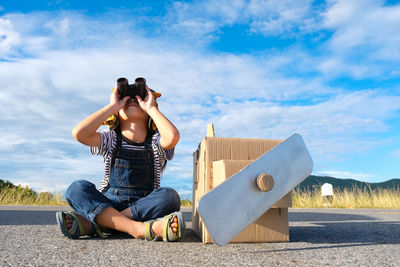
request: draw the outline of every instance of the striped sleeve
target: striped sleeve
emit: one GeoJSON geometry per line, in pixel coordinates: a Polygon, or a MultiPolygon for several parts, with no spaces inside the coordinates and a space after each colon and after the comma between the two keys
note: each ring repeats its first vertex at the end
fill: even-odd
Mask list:
{"type": "Polygon", "coordinates": [[[166,160],[172,160],[174,155],[174,151],[175,149],[173,148],[169,150],[165,151],[162,147],[160,143],[161,136],[158,131],[156,137],[155,142],[156,143],[159,156],[164,158],[166,160]]]}
{"type": "Polygon", "coordinates": [[[109,186],[110,174],[110,170],[112,155],[112,150],[114,146],[115,148],[116,142],[116,135],[114,131],[100,131],[98,133],[100,137],[100,145],[97,147],[91,147],[90,150],[93,155],[102,155],[104,159],[104,177],[101,181],[100,183],[99,190],[101,192],[106,192],[109,186]]]}
{"type": "Polygon", "coordinates": [[[100,145],[96,147],[90,147],[90,151],[92,155],[101,155],[104,157],[105,157],[110,153],[112,145],[113,136],[114,132],[112,131],[100,131],[96,133],[98,133],[100,137],[100,145]]]}
{"type": "Polygon", "coordinates": [[[174,154],[175,148],[172,148],[172,149],[165,151],[165,156],[164,156],[166,160],[172,160],[174,156],[174,154]]]}

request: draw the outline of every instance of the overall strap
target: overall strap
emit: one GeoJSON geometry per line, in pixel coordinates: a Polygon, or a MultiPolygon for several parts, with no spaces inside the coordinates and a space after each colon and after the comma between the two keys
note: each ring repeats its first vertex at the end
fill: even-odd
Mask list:
{"type": "Polygon", "coordinates": [[[115,130],[116,134],[116,145],[114,149],[115,149],[114,156],[115,157],[118,150],[122,149],[122,133],[119,127],[118,126],[115,130]]]}
{"type": "Polygon", "coordinates": [[[121,131],[119,127],[117,127],[114,131],[116,134],[116,144],[114,148],[112,150],[112,154],[111,163],[110,167],[112,168],[114,166],[115,162],[115,160],[117,152],[118,149],[122,148],[122,135],[121,131]]]}
{"type": "Polygon", "coordinates": [[[145,147],[152,150],[152,139],[153,135],[149,132],[151,131],[148,131],[147,134],[145,141],[145,147]]]}

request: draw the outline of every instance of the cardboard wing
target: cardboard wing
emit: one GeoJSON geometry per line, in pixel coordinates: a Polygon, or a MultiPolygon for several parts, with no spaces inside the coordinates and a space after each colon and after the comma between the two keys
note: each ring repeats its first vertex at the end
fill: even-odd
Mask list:
{"type": "Polygon", "coordinates": [[[198,210],[206,227],[213,239],[215,243],[221,246],[227,244],[238,234],[259,218],[279,200],[311,174],[313,166],[312,160],[303,140],[300,135],[294,134],[250,164],[239,172],[210,191],[201,198],[198,203],[198,210]],[[261,173],[266,173],[272,176],[274,180],[274,185],[271,191],[265,192],[259,190],[256,183],[256,179],[261,173]]]}

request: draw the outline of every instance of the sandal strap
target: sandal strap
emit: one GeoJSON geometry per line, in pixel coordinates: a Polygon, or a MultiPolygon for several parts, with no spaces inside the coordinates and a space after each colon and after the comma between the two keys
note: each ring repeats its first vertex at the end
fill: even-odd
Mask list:
{"type": "Polygon", "coordinates": [[[149,222],[145,222],[145,240],[149,241],[153,241],[155,239],[154,234],[152,228],[152,223],[153,225],[154,221],[147,221],[149,222]]]}
{"type": "MultiPolygon", "coordinates": [[[[68,237],[74,239],[78,238],[83,235],[84,231],[83,225],[76,212],[75,211],[67,212],[61,211],[56,213],[57,218],[57,222],[59,225],[63,234],[68,237]],[[70,229],[67,229],[66,224],[65,217],[69,217],[70,218],[74,220],[70,229]]],[[[95,236],[96,234],[105,239],[110,237],[109,236],[103,233],[98,225],[94,223],[90,222],[90,227],[88,235],[91,236],[95,236]]]]}
{"type": "Polygon", "coordinates": [[[105,234],[102,230],[101,232],[100,226],[92,222],[90,222],[90,226],[89,235],[92,236],[96,236],[96,235],[100,236],[100,237],[105,239],[109,238],[109,235],[105,234]]]}
{"type": "Polygon", "coordinates": [[[177,241],[179,240],[181,236],[181,232],[180,230],[182,226],[180,221],[178,217],[178,213],[177,212],[169,214],[165,217],[164,218],[163,237],[163,241],[168,242],[172,242],[177,241]],[[178,218],[178,228],[176,233],[175,234],[172,230],[172,228],[170,225],[174,220],[174,218],[178,218]]]}
{"type": "Polygon", "coordinates": [[[83,232],[83,228],[81,224],[80,223],[79,218],[77,221],[72,212],[68,212],[60,211],[56,213],[57,224],[58,224],[62,232],[66,237],[75,239],[80,237],[81,236],[83,232]],[[65,217],[68,217],[74,220],[70,229],[67,229],[65,217]]]}
{"type": "Polygon", "coordinates": [[[99,225],[92,223],[91,222],[91,226],[93,224],[95,231],[97,234],[98,235],[102,238],[105,239],[109,238],[110,235],[105,234],[100,228],[99,225]]]}
{"type": "Polygon", "coordinates": [[[78,216],[75,212],[70,212],[69,214],[73,217],[74,221],[73,220],[73,224],[70,230],[69,231],[71,234],[76,233],[77,227],[79,227],[79,234],[82,235],[83,235],[84,231],[83,226],[78,216]]]}

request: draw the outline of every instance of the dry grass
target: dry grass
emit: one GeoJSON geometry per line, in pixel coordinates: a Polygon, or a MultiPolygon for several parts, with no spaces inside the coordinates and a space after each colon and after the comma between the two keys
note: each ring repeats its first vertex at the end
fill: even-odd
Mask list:
{"type": "MultiPolygon", "coordinates": [[[[67,202],[62,198],[61,194],[54,194],[46,192],[37,193],[28,187],[16,186],[7,186],[0,189],[0,205],[53,205],[68,206],[67,202]]],[[[192,202],[188,199],[181,200],[181,207],[192,207],[192,202]]]]}
{"type": "MultiPolygon", "coordinates": [[[[392,189],[382,189],[372,190],[368,186],[362,189],[355,187],[350,190],[345,189],[344,191],[335,190],[333,200],[331,203],[324,201],[322,197],[320,188],[316,188],[313,190],[299,191],[294,189],[293,196],[293,208],[360,208],[383,209],[400,209],[400,188],[392,189]]],[[[67,206],[66,200],[62,199],[61,194],[53,194],[46,192],[37,193],[28,187],[16,186],[11,187],[3,187],[0,191],[0,205],[60,205],[67,206]]],[[[181,207],[192,207],[192,202],[186,198],[181,201],[181,207]]]]}
{"type": "Polygon", "coordinates": [[[326,207],[331,208],[360,208],[383,209],[400,209],[400,189],[380,189],[372,190],[368,187],[361,189],[356,187],[349,190],[346,189],[342,191],[336,190],[335,189],[332,203],[325,201],[325,206],[320,189],[316,189],[313,191],[309,190],[305,191],[299,191],[295,190],[293,193],[293,207],[298,208],[322,208],[326,207]]]}
{"type": "Polygon", "coordinates": [[[53,194],[46,192],[37,193],[28,187],[17,186],[15,187],[9,187],[3,188],[0,192],[0,205],[57,205],[66,206],[68,205],[62,198],[61,194],[53,194]]]}
{"type": "Polygon", "coordinates": [[[181,206],[184,207],[192,207],[192,201],[191,201],[187,199],[183,199],[182,201],[181,199],[181,206]]]}

